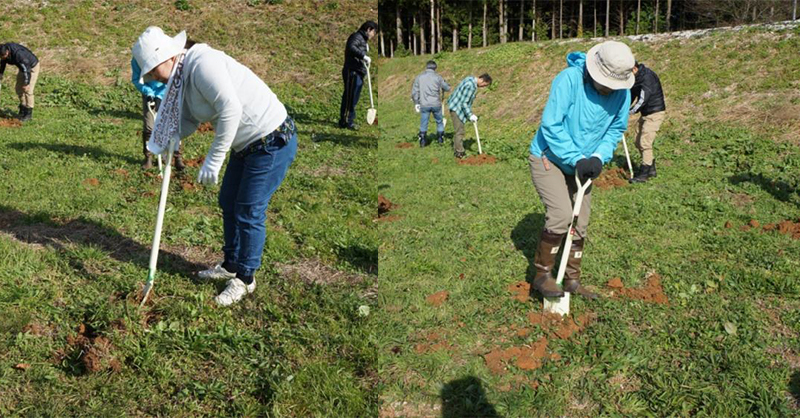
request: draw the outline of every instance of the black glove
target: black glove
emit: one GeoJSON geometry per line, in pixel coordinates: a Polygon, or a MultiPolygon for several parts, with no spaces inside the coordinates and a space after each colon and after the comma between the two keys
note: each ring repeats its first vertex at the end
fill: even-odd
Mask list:
{"type": "Polygon", "coordinates": [[[575,166],[575,169],[582,184],[589,179],[596,179],[600,174],[602,170],[602,161],[597,157],[592,157],[588,158],[584,158],[578,161],[575,166]]]}

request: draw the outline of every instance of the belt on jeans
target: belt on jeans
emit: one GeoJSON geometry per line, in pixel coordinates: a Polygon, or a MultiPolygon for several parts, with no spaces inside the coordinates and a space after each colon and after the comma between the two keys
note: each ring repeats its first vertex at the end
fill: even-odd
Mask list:
{"type": "Polygon", "coordinates": [[[271,146],[276,145],[281,146],[286,145],[291,138],[296,132],[296,126],[291,116],[287,116],[283,123],[276,129],[272,132],[252,142],[239,152],[235,152],[234,155],[239,158],[244,158],[260,150],[265,146],[271,146]]]}

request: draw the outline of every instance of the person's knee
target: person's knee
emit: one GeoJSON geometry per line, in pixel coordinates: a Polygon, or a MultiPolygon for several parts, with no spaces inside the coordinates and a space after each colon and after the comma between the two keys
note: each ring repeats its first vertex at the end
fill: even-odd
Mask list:
{"type": "Polygon", "coordinates": [[[572,217],[572,212],[565,209],[556,208],[552,209],[548,209],[546,215],[546,228],[551,231],[557,233],[566,233],[572,217]]]}
{"type": "Polygon", "coordinates": [[[266,207],[261,204],[237,204],[234,209],[236,218],[237,224],[254,228],[263,228],[266,220],[266,207]]]}

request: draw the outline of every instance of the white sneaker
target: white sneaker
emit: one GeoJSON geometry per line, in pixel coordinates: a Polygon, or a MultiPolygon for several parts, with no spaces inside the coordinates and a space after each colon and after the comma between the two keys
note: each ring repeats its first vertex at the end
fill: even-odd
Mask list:
{"type": "Polygon", "coordinates": [[[225,289],[214,299],[217,304],[221,306],[229,306],[241,300],[246,294],[253,293],[256,287],[255,279],[250,285],[245,285],[240,279],[234,278],[229,280],[225,289]]]}
{"type": "Polygon", "coordinates": [[[232,279],[236,277],[236,274],[228,271],[222,267],[222,263],[219,263],[212,268],[198,272],[197,274],[200,279],[209,280],[228,279],[232,279]]]}

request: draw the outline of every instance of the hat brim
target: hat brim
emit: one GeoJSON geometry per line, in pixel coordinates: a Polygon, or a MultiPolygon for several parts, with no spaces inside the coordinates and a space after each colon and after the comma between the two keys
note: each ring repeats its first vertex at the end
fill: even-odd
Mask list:
{"type": "Polygon", "coordinates": [[[626,80],[620,80],[605,76],[601,71],[596,57],[599,47],[603,44],[598,44],[591,48],[587,53],[586,64],[588,71],[593,80],[607,88],[614,90],[630,89],[633,85],[635,81],[635,77],[632,72],[631,72],[626,80]]]}
{"type": "Polygon", "coordinates": [[[159,51],[159,54],[162,54],[163,59],[147,68],[142,68],[141,74],[139,82],[143,84],[154,81],[155,80],[149,73],[160,64],[177,55],[183,51],[187,38],[186,31],[179,32],[179,34],[172,38],[168,45],[164,47],[164,51],[159,51]]]}

